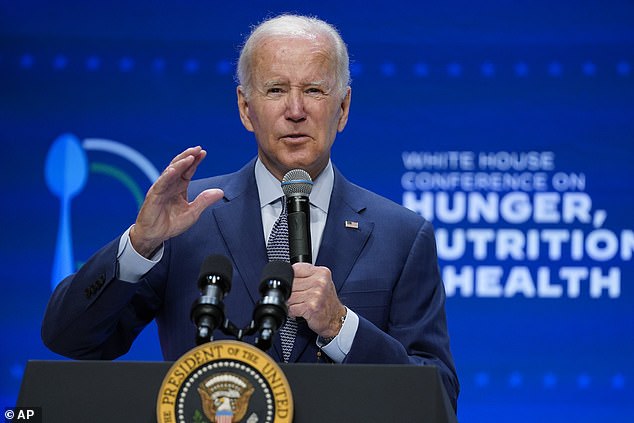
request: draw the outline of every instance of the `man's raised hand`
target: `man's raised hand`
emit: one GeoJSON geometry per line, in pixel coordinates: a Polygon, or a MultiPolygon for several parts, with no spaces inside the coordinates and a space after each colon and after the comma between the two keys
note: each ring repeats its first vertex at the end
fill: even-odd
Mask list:
{"type": "Polygon", "coordinates": [[[135,250],[148,259],[162,244],[166,240],[180,234],[189,228],[195,223],[206,208],[223,197],[224,193],[219,189],[208,189],[202,192],[190,203],[187,197],[187,190],[190,182],[198,166],[208,153],[198,146],[187,149],[176,156],[150,188],[147,193],[134,225],[130,232],[130,239],[135,250]]]}

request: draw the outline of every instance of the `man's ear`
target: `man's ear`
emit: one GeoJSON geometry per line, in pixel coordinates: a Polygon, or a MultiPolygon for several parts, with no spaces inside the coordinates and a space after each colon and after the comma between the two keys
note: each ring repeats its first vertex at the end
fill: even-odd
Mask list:
{"type": "Polygon", "coordinates": [[[253,126],[249,116],[249,106],[246,95],[244,91],[244,87],[238,86],[236,91],[239,111],[240,119],[243,125],[248,131],[253,132],[253,126]]]}
{"type": "Polygon", "coordinates": [[[342,132],[346,125],[347,124],[350,106],[351,100],[351,88],[349,85],[346,89],[346,94],[342,101],[341,106],[341,114],[339,118],[338,127],[338,132],[342,132]]]}

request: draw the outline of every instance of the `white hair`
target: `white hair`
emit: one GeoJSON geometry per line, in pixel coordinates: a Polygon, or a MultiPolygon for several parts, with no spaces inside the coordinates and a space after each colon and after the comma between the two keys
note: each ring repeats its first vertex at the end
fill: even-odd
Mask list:
{"type": "Polygon", "coordinates": [[[330,44],[334,54],[335,65],[336,89],[343,97],[346,93],[346,88],[350,83],[349,57],[346,45],[335,27],[319,18],[298,15],[285,14],[266,20],[254,27],[244,43],[240,53],[237,70],[237,81],[244,89],[245,96],[249,97],[252,89],[253,69],[253,61],[256,50],[263,40],[275,37],[283,37],[315,39],[319,36],[324,37],[330,44]]]}

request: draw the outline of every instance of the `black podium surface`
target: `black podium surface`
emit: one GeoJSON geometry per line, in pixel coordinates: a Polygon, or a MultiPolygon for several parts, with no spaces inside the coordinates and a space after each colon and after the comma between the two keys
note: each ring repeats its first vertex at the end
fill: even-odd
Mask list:
{"type": "MultiPolygon", "coordinates": [[[[386,365],[354,365],[280,364],[290,384],[294,400],[294,423],[333,422],[455,422],[456,418],[442,385],[437,369],[433,367],[386,365]]],[[[27,366],[18,399],[18,407],[41,407],[43,422],[50,423],[87,422],[96,423],[126,422],[145,423],[156,422],[156,399],[161,383],[172,362],[30,361],[27,366]]]]}

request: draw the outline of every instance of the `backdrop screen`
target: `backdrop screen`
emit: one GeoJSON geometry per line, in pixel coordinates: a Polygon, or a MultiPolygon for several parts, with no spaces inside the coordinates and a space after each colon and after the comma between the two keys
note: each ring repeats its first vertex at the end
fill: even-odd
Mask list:
{"type": "MultiPolygon", "coordinates": [[[[288,2],[149,2],[0,2],[0,147],[4,158],[0,290],[4,302],[0,314],[0,406],[13,406],[28,359],[63,359],[44,348],[39,331],[45,306],[58,277],[79,268],[97,248],[120,235],[134,220],[147,188],[173,156],[188,146],[202,145],[211,153],[197,172],[200,177],[235,171],[256,154],[254,138],[240,124],[236,105],[234,71],[239,46],[253,23],[282,12],[314,13],[337,26],[348,45],[352,61],[352,103],[349,124],[334,144],[332,161],[349,179],[431,219],[435,226],[453,351],[462,387],[458,417],[462,422],[634,420],[634,267],[631,259],[634,249],[634,3],[627,1],[450,2],[436,5],[405,1],[370,7],[368,2],[325,1],[310,7],[288,2]]],[[[149,325],[123,360],[161,360],[155,326],[149,325]]]]}

